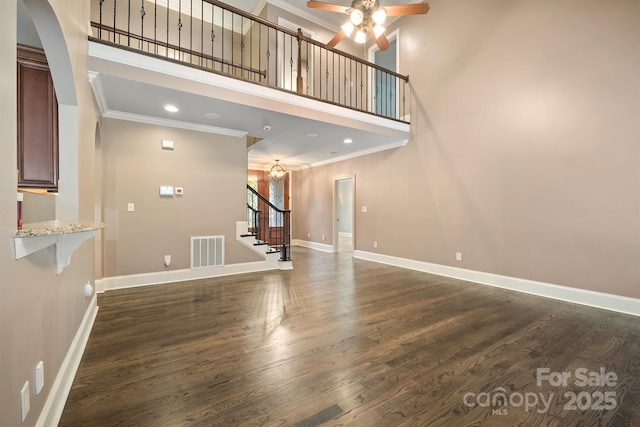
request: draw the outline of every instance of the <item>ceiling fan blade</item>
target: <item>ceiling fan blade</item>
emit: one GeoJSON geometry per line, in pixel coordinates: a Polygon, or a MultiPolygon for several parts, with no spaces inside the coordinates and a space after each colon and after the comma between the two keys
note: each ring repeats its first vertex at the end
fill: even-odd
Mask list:
{"type": "Polygon", "coordinates": [[[405,16],[410,15],[425,14],[429,11],[429,7],[428,3],[419,3],[415,4],[397,5],[386,6],[383,8],[387,11],[387,16],[405,16]]]}
{"type": "Polygon", "coordinates": [[[334,48],[346,35],[347,34],[343,31],[339,31],[326,45],[326,47],[330,49],[334,48]]]}
{"type": "Polygon", "coordinates": [[[312,0],[307,2],[307,7],[312,8],[328,11],[334,12],[345,13],[350,8],[348,7],[342,6],[324,2],[312,0]]]}
{"type": "Polygon", "coordinates": [[[385,35],[386,34],[381,34],[380,37],[376,38],[372,27],[370,30],[370,35],[375,41],[380,51],[384,51],[388,49],[390,45],[389,41],[385,35]]]}
{"type": "Polygon", "coordinates": [[[384,51],[388,49],[390,47],[390,43],[386,36],[383,33],[381,36],[376,39],[376,43],[380,51],[384,51]]]}

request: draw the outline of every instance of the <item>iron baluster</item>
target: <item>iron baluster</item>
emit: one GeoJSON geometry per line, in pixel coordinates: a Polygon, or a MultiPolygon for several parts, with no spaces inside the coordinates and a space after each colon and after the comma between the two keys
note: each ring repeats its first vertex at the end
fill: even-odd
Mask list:
{"type": "Polygon", "coordinates": [[[102,33],[103,21],[102,17],[103,13],[103,6],[104,0],[99,0],[99,19],[98,38],[101,39],[102,39],[102,33]]]}
{"type": "Polygon", "coordinates": [[[113,42],[116,43],[116,34],[115,29],[117,28],[116,21],[116,16],[117,0],[114,0],[113,9],[113,26],[114,30],[113,35],[113,42]]]}
{"type": "Polygon", "coordinates": [[[144,50],[144,18],[146,14],[146,12],[144,6],[144,0],[141,0],[141,8],[140,12],[141,20],[141,34],[140,45],[140,49],[144,50]]]}

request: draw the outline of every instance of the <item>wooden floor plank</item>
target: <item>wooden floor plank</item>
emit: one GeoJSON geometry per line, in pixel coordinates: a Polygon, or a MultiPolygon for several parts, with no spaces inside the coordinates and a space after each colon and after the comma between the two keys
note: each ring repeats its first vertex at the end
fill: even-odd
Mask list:
{"type": "Polygon", "coordinates": [[[256,425],[455,426],[640,425],[640,320],[629,316],[355,259],[345,254],[327,254],[294,247],[295,269],[113,291],[98,296],[100,309],[59,425],[63,426],[209,426],[256,425]],[[574,374],[580,367],[596,373],[601,367],[618,375],[615,386],[575,386],[573,377],[566,386],[536,385],[537,368],[574,374]],[[544,411],[507,401],[506,405],[465,404],[465,395],[489,394],[504,391],[506,397],[540,395],[554,398],[544,411]],[[575,392],[590,400],[600,392],[615,392],[615,410],[568,409],[566,393],[575,392]]]}

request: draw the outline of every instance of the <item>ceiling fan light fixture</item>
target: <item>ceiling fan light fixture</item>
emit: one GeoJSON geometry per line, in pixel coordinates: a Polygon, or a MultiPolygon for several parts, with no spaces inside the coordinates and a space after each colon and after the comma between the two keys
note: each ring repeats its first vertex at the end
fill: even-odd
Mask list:
{"type": "Polygon", "coordinates": [[[355,35],[354,40],[357,43],[362,44],[366,42],[366,34],[365,32],[361,30],[357,30],[355,35]]]}
{"type": "Polygon", "coordinates": [[[355,27],[351,22],[347,22],[341,26],[342,31],[344,32],[347,37],[350,37],[353,32],[355,28],[355,27]]]}
{"type": "Polygon", "coordinates": [[[376,0],[362,0],[362,6],[367,9],[370,9],[374,7],[376,3],[376,0]]]}
{"type": "Polygon", "coordinates": [[[350,14],[350,20],[353,25],[357,27],[358,26],[362,23],[364,19],[364,15],[362,11],[359,9],[353,9],[350,14]]]}
{"type": "Polygon", "coordinates": [[[385,22],[387,15],[386,11],[384,8],[380,7],[372,14],[372,18],[375,23],[380,26],[385,22]]]}
{"type": "Polygon", "coordinates": [[[376,39],[380,37],[385,32],[385,28],[380,25],[376,25],[373,29],[374,34],[376,39]]]}

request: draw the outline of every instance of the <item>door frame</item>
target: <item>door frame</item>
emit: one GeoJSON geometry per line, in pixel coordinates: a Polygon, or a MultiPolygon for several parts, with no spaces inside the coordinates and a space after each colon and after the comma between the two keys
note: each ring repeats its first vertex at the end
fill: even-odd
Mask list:
{"type": "MultiPolygon", "coordinates": [[[[395,41],[396,45],[396,68],[395,72],[400,73],[400,30],[399,28],[386,35],[389,42],[395,41]]],[[[374,97],[374,89],[375,71],[370,69],[369,74],[369,93],[371,109],[372,112],[376,113],[376,103],[374,97]]],[[[373,43],[368,49],[368,61],[375,64],[375,55],[379,50],[377,44],[373,43]]],[[[400,82],[397,80],[395,89],[396,97],[396,113],[399,113],[400,102],[398,94],[400,93],[400,82]]]]}
{"type": "Polygon", "coordinates": [[[351,202],[352,208],[352,216],[351,220],[352,224],[352,239],[353,254],[355,254],[355,245],[356,227],[355,216],[356,208],[355,210],[356,194],[356,176],[355,174],[351,176],[345,176],[334,178],[333,183],[333,223],[332,238],[333,246],[332,253],[339,253],[339,232],[338,213],[339,209],[338,194],[338,186],[340,181],[351,180],[352,196],[351,202]]]}

